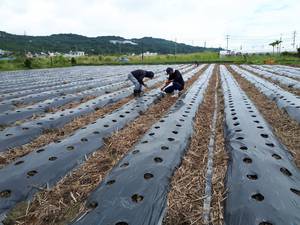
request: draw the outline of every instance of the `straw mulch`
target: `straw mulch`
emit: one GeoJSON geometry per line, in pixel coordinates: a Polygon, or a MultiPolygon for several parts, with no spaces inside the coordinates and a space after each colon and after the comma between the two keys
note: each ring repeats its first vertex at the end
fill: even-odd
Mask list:
{"type": "MultiPolygon", "coordinates": [[[[215,67],[214,75],[210,83],[203,103],[199,108],[199,110],[195,118],[195,130],[187,153],[183,160],[182,164],[173,177],[171,185],[171,190],[168,197],[168,211],[165,219],[164,224],[169,225],[180,225],[203,224],[202,216],[203,210],[203,204],[205,185],[206,180],[205,180],[207,165],[208,144],[211,132],[211,125],[214,108],[214,99],[216,80],[216,76],[218,73],[218,67],[215,67]]],[[[222,204],[223,197],[222,196],[224,187],[223,184],[223,180],[226,169],[226,154],[224,150],[222,131],[223,121],[223,109],[221,108],[218,113],[216,145],[214,161],[213,186],[213,194],[218,196],[213,198],[212,207],[219,207],[211,212],[215,220],[221,221],[223,217],[222,204]],[[221,214],[216,216],[215,213],[221,214]],[[223,157],[220,157],[221,153],[223,157]]]]}
{"type": "Polygon", "coordinates": [[[216,146],[213,161],[214,166],[214,170],[212,180],[212,195],[211,210],[210,217],[212,225],[224,225],[224,216],[223,218],[224,210],[224,201],[226,197],[226,184],[224,183],[227,169],[228,157],[225,147],[224,142],[224,103],[223,94],[221,86],[221,82],[219,83],[218,92],[219,109],[216,130],[216,146]]]}

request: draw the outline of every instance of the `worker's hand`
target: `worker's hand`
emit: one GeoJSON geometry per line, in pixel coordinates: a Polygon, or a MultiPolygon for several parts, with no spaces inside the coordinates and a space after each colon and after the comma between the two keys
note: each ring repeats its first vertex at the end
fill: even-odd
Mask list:
{"type": "Polygon", "coordinates": [[[164,89],[164,87],[162,87],[161,90],[162,92],[164,89]]]}

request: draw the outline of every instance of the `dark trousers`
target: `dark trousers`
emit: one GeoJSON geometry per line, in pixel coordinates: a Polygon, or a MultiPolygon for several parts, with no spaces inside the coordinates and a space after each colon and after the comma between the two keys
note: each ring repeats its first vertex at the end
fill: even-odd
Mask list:
{"type": "Polygon", "coordinates": [[[183,89],[182,85],[176,82],[173,82],[173,84],[165,89],[164,91],[167,93],[172,93],[175,91],[173,90],[178,90],[179,91],[183,90],[183,89]]]}

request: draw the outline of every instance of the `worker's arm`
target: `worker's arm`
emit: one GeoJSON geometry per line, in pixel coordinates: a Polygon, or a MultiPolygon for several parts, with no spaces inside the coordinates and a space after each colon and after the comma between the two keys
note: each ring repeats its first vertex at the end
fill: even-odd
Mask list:
{"type": "Polygon", "coordinates": [[[168,80],[164,83],[166,84],[160,89],[162,90],[169,85],[172,81],[173,80],[168,80]]]}
{"type": "Polygon", "coordinates": [[[144,83],[142,85],[147,88],[148,88],[148,85],[144,83]]]}

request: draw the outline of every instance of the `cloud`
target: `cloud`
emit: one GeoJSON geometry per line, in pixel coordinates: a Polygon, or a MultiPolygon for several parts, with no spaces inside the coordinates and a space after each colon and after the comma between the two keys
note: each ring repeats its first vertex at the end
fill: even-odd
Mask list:
{"type": "Polygon", "coordinates": [[[278,0],[254,0],[250,1],[230,0],[216,0],[212,1],[198,0],[112,0],[63,0],[1,0],[0,5],[1,17],[6,19],[0,21],[1,30],[22,35],[25,29],[28,35],[46,35],[56,33],[75,33],[90,36],[115,35],[123,36],[127,38],[149,36],[158,37],[201,46],[206,42],[208,46],[225,46],[225,34],[231,34],[230,47],[238,49],[241,45],[251,49],[255,46],[267,45],[269,40],[279,37],[281,33],[290,47],[291,32],[299,26],[298,13],[300,9],[300,2],[296,0],[287,0],[283,2],[278,0]],[[248,37],[257,37],[255,42],[248,37]]]}
{"type": "Polygon", "coordinates": [[[276,4],[268,3],[270,4],[265,4],[260,6],[260,7],[255,10],[255,13],[263,13],[273,11],[279,11],[284,10],[289,8],[289,5],[287,4],[282,4],[282,3],[278,5],[276,4]]]}

